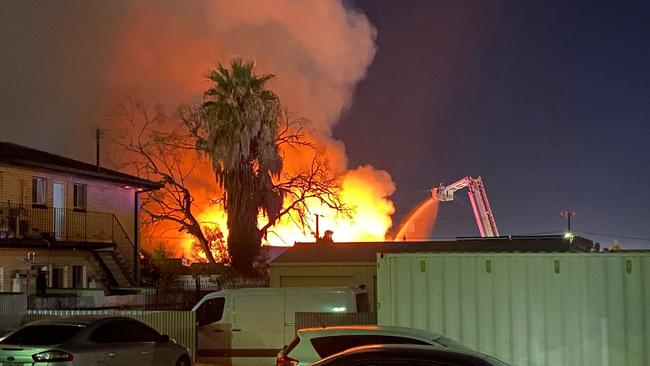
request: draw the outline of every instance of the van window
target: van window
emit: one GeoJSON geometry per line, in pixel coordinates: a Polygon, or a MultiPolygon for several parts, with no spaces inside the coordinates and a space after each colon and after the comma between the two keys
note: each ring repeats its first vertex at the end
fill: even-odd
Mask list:
{"type": "Polygon", "coordinates": [[[197,309],[196,314],[196,320],[199,325],[204,325],[220,321],[222,319],[225,305],[225,297],[217,297],[219,298],[210,299],[206,301],[197,309]]]}
{"type": "Polygon", "coordinates": [[[378,335],[341,335],[339,336],[330,336],[314,338],[311,339],[311,343],[321,358],[327,357],[334,354],[341,352],[350,348],[373,344],[404,344],[431,345],[429,343],[410,338],[396,336],[378,335]]]}

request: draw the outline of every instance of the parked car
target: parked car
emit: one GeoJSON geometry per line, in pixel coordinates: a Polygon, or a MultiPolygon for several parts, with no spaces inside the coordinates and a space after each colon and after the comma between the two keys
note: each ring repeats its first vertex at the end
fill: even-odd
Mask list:
{"type": "Polygon", "coordinates": [[[369,345],[353,348],[337,354],[330,356],[315,363],[311,366],[371,366],[382,365],[417,366],[421,365],[432,366],[508,366],[508,365],[492,357],[469,351],[452,350],[441,346],[435,346],[403,344],[395,345],[369,345]]]}
{"type": "Polygon", "coordinates": [[[336,326],[330,327],[301,329],[297,331],[297,335],[291,343],[278,353],[276,360],[276,366],[301,366],[311,364],[324,358],[354,347],[373,344],[408,344],[436,346],[467,352],[472,352],[472,350],[453,340],[436,333],[418,329],[391,326],[363,325],[355,326],[336,326]]]}
{"type": "Polygon", "coordinates": [[[30,323],[0,339],[0,364],[5,365],[50,364],[61,366],[93,365],[122,366],[190,366],[191,362],[188,350],[171,339],[141,322],[131,318],[121,317],[71,317],[69,318],[54,318],[30,323]]]}

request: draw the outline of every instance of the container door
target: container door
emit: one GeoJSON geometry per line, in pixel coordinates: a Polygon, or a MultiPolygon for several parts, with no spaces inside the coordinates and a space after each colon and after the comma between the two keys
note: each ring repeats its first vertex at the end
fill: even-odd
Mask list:
{"type": "Polygon", "coordinates": [[[232,362],[235,366],[258,365],[274,365],[276,355],[284,345],[285,303],[284,293],[262,296],[237,296],[233,298],[232,362]]]}

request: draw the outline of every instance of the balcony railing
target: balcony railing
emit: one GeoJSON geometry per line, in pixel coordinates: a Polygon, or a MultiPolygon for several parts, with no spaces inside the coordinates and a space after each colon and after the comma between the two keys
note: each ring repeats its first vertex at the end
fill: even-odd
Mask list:
{"type": "Polygon", "coordinates": [[[114,215],[110,213],[80,210],[76,209],[67,209],[8,203],[0,203],[0,239],[13,238],[23,239],[30,238],[40,238],[55,239],[59,241],[104,242],[110,243],[114,242],[114,215]]]}
{"type": "Polygon", "coordinates": [[[77,209],[66,209],[32,205],[28,204],[0,203],[0,239],[44,239],[60,241],[103,243],[110,243],[114,245],[119,264],[132,278],[134,271],[134,265],[133,260],[134,246],[127,233],[115,215],[111,213],[81,210],[77,209]]]}

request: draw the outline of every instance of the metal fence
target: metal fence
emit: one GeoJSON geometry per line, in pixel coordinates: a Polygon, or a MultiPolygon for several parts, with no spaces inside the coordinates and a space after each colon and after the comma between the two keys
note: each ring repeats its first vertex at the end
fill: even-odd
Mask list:
{"type": "Polygon", "coordinates": [[[28,310],[25,316],[25,323],[48,318],[84,315],[122,316],[137,319],[147,324],[162,333],[168,335],[175,340],[178,344],[182,345],[188,349],[191,358],[195,361],[196,351],[196,342],[195,313],[188,311],[154,311],[132,310],[28,310]]]}
{"type": "Polygon", "coordinates": [[[0,238],[50,237],[57,240],[103,242],[113,242],[113,221],[114,217],[111,213],[72,209],[56,208],[37,205],[9,203],[0,203],[0,238]]]}
{"type": "Polygon", "coordinates": [[[195,282],[185,281],[179,281],[155,288],[150,291],[144,293],[144,308],[148,310],[188,310],[192,309],[200,299],[211,292],[229,289],[257,287],[268,287],[268,278],[233,278],[221,281],[209,282],[201,281],[201,277],[197,277],[195,282]]]}

